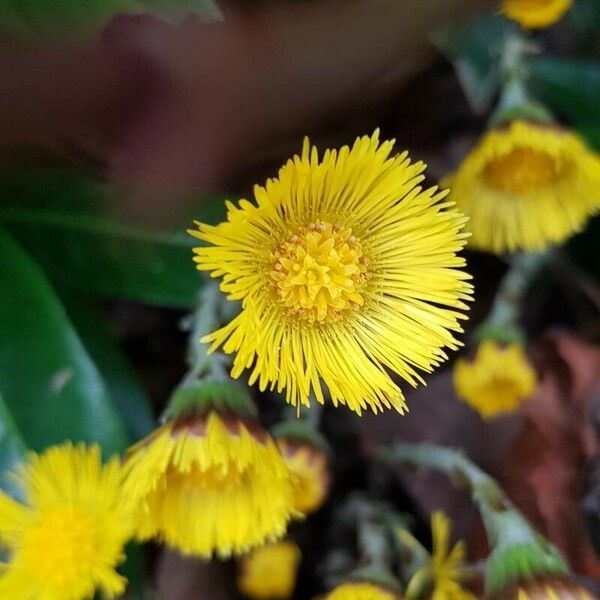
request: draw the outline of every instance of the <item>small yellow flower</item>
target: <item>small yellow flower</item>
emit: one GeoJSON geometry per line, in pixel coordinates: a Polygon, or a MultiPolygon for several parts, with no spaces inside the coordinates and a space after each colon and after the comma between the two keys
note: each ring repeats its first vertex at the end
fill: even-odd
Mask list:
{"type": "Polygon", "coordinates": [[[522,27],[530,29],[548,27],[560,20],[572,5],[573,0],[502,0],[501,5],[501,13],[507,17],[519,23],[522,27]]]}
{"type": "Polygon", "coordinates": [[[468,227],[472,234],[468,244],[474,248],[499,254],[521,250],[540,250],[563,241],[584,227],[588,219],[600,206],[600,159],[577,135],[555,126],[516,121],[508,125],[487,132],[463,162],[456,172],[443,182],[451,188],[450,198],[456,202],[458,208],[470,217],[468,227]]]}
{"type": "Polygon", "coordinates": [[[430,372],[447,358],[444,348],[456,349],[459,345],[452,332],[461,332],[460,321],[471,293],[470,276],[461,270],[466,261],[457,255],[467,240],[461,230],[465,221],[435,188],[422,190],[424,164],[411,164],[406,153],[394,154],[392,140],[380,143],[377,131],[373,136],[358,138],[351,149],[327,150],[321,158],[306,139],[302,152],[281,169],[277,178],[254,188],[255,203],[242,199],[237,206],[228,202],[228,220],[215,227],[200,223],[189,233],[208,244],[194,249],[197,268],[222,278],[221,289],[232,300],[242,300],[242,312],[224,327],[203,339],[212,343],[211,351],[221,346],[226,353],[235,353],[232,376],[237,379],[245,369],[250,369],[249,383],[286,392],[287,403],[308,406],[311,392],[323,404],[325,384],[334,404],[344,404],[357,413],[369,408],[376,412],[392,407],[401,412],[406,409],[403,394],[389,373],[394,372],[413,386],[422,381],[419,371],[430,372]]]}
{"type": "Polygon", "coordinates": [[[122,471],[117,458],[102,466],[100,447],[65,444],[50,448],[40,455],[31,455],[27,463],[21,466],[13,478],[23,492],[24,502],[18,502],[0,491],[0,543],[6,550],[7,563],[0,565],[0,597],[9,600],[80,600],[91,598],[99,588],[105,596],[113,598],[124,591],[126,580],[114,570],[124,558],[123,547],[131,535],[130,516],[124,509],[121,497],[122,471]]]}
{"type": "Polygon", "coordinates": [[[330,483],[330,476],[327,456],[320,450],[306,443],[284,437],[276,440],[279,448],[288,467],[295,477],[294,490],[294,509],[303,514],[308,514],[318,509],[322,504],[327,496],[330,483]]]}
{"type": "Polygon", "coordinates": [[[273,440],[257,423],[233,414],[222,416],[212,411],[207,415],[182,418],[158,429],[131,449],[125,464],[127,475],[123,494],[141,513],[138,535],[140,539],[157,538],[187,554],[193,554],[208,558],[214,553],[222,557],[245,552],[253,547],[282,536],[294,514],[292,476],[273,440]]]}
{"type": "Polygon", "coordinates": [[[475,359],[471,361],[461,358],[456,361],[453,372],[453,381],[457,395],[486,419],[516,410],[535,390],[537,380],[535,372],[519,344],[501,345],[491,340],[486,340],[478,347],[475,359]]]}
{"type": "MultiPolygon", "coordinates": [[[[427,598],[431,600],[475,600],[475,596],[461,586],[465,578],[464,569],[465,549],[464,542],[460,541],[449,551],[450,521],[442,512],[435,512],[432,516],[431,522],[432,542],[432,552],[427,565],[417,570],[412,577],[408,585],[406,593],[408,598],[420,597],[422,590],[429,590],[427,598]]],[[[411,534],[404,530],[399,530],[398,534],[403,543],[409,546],[418,546],[419,553],[428,553],[411,534]]]]}
{"type": "Polygon", "coordinates": [[[598,597],[573,580],[567,577],[549,577],[526,581],[510,586],[496,594],[489,595],[487,600],[598,600],[598,597]]]}
{"type": "Polygon", "coordinates": [[[257,548],[242,558],[239,565],[238,586],[242,593],[247,596],[259,600],[284,600],[292,596],[295,586],[298,566],[301,558],[300,550],[294,542],[286,540],[257,548]]]}
{"type": "Polygon", "coordinates": [[[402,596],[395,592],[384,587],[374,583],[356,581],[358,582],[347,582],[337,587],[329,593],[325,600],[401,600],[402,596]]]}

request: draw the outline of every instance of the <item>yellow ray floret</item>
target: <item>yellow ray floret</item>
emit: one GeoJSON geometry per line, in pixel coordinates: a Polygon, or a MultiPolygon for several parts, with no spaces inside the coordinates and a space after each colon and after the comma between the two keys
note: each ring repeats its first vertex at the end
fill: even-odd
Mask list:
{"type": "Polygon", "coordinates": [[[458,359],[452,372],[456,394],[485,418],[492,418],[504,413],[515,411],[535,390],[537,380],[535,372],[519,344],[501,345],[488,339],[480,345],[474,360],[458,359]]]}
{"type": "Polygon", "coordinates": [[[292,596],[296,581],[298,567],[301,557],[300,549],[294,542],[286,540],[272,544],[268,544],[255,549],[250,553],[241,558],[239,565],[238,584],[239,589],[245,596],[259,600],[285,600],[292,596]]]}
{"type": "Polygon", "coordinates": [[[458,208],[470,217],[468,228],[473,234],[468,243],[474,248],[501,254],[521,250],[542,250],[550,245],[560,243],[583,228],[587,221],[600,207],[600,158],[574,134],[558,127],[517,121],[507,126],[495,129],[485,134],[478,144],[465,159],[457,171],[444,182],[451,188],[451,199],[455,200],[458,208]]]}
{"type": "Polygon", "coordinates": [[[17,502],[0,491],[0,543],[7,551],[7,563],[0,565],[0,598],[8,600],[80,600],[91,598],[97,588],[107,597],[113,598],[123,592],[126,580],[116,572],[116,566],[124,559],[123,547],[131,534],[131,518],[124,508],[121,498],[122,471],[117,458],[102,467],[100,448],[66,445],[50,448],[41,455],[32,455],[14,477],[24,496],[24,502],[17,502]]]}
{"type": "Polygon", "coordinates": [[[328,594],[325,600],[400,600],[401,596],[393,591],[374,583],[364,582],[347,582],[337,587],[328,594]]]}
{"type": "Polygon", "coordinates": [[[572,4],[574,0],[502,0],[501,5],[501,12],[507,17],[519,23],[522,27],[530,29],[543,28],[550,26],[559,21],[568,10],[572,4]]]}
{"type": "Polygon", "coordinates": [[[352,148],[325,151],[322,157],[306,140],[301,156],[296,156],[281,169],[278,177],[254,189],[255,203],[242,199],[237,206],[228,202],[228,220],[215,227],[200,223],[191,234],[209,244],[194,249],[197,267],[223,279],[220,287],[230,300],[242,300],[242,312],[223,328],[207,336],[212,351],[221,346],[226,353],[235,353],[232,376],[236,378],[249,368],[251,383],[285,392],[287,403],[308,405],[311,391],[322,404],[325,384],[334,404],[345,404],[357,414],[370,407],[375,413],[389,407],[404,411],[404,396],[387,371],[393,371],[413,386],[422,380],[420,371],[430,372],[446,358],[445,348],[455,349],[460,345],[455,338],[471,291],[464,259],[457,255],[467,240],[461,230],[466,219],[442,201],[446,192],[421,188],[423,163],[412,164],[406,154],[393,154],[393,141],[379,142],[377,131],[373,136],[358,138],[352,148]]]}
{"type": "Polygon", "coordinates": [[[281,438],[276,440],[279,448],[288,467],[294,476],[294,509],[303,514],[312,513],[322,505],[327,496],[330,483],[330,476],[327,457],[323,452],[312,446],[292,439],[281,438]]]}
{"type": "Polygon", "coordinates": [[[128,474],[123,494],[140,512],[138,535],[141,539],[156,538],[178,549],[183,553],[209,557],[215,553],[222,557],[247,551],[251,548],[282,536],[290,519],[294,516],[292,478],[273,440],[256,424],[233,415],[222,417],[214,411],[205,416],[183,419],[163,426],[131,449],[125,465],[128,474]]]}

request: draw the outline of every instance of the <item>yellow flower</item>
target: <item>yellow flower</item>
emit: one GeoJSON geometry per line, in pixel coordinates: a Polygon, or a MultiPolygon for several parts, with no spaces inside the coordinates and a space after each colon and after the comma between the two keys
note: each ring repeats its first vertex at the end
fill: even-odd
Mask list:
{"type": "Polygon", "coordinates": [[[330,476],[327,456],[318,449],[298,440],[289,439],[284,437],[276,440],[286,464],[295,477],[294,488],[294,509],[301,513],[306,514],[316,511],[322,504],[328,493],[330,482],[330,476]]]}
{"type": "Polygon", "coordinates": [[[92,597],[98,588],[107,596],[112,598],[122,593],[127,581],[114,570],[124,557],[123,548],[131,533],[130,516],[124,510],[121,499],[122,470],[117,458],[102,466],[100,447],[65,444],[50,448],[40,455],[32,454],[13,476],[22,492],[24,501],[19,503],[0,491],[0,542],[7,552],[7,562],[0,565],[0,597],[9,600],[79,600],[92,597]]]}
{"type": "Polygon", "coordinates": [[[504,589],[497,593],[489,596],[487,600],[598,600],[597,596],[592,593],[570,578],[564,577],[550,577],[528,581],[524,581],[504,589]]]}
{"type": "Polygon", "coordinates": [[[456,254],[464,245],[466,237],[461,232],[465,219],[441,201],[445,194],[434,188],[424,191],[420,186],[424,164],[411,164],[406,153],[392,155],[393,141],[379,142],[378,133],[357,139],[352,149],[327,150],[321,159],[306,139],[301,156],[296,156],[281,169],[277,178],[254,188],[255,203],[242,199],[238,207],[228,202],[228,221],[215,227],[200,223],[191,234],[211,245],[195,248],[195,260],[199,269],[212,272],[212,277],[222,277],[221,289],[232,300],[242,300],[242,312],[226,326],[204,338],[212,343],[211,351],[222,346],[225,353],[236,353],[231,374],[235,379],[250,368],[249,382],[286,392],[287,403],[309,405],[310,392],[323,404],[325,383],[334,404],[345,404],[357,414],[370,407],[375,412],[392,407],[402,412],[405,408],[403,394],[387,370],[394,372],[414,386],[423,379],[417,370],[429,372],[446,358],[444,348],[456,349],[459,344],[452,333],[462,331],[459,323],[471,290],[469,275],[460,270],[466,262],[456,254]]]}
{"type": "MultiPolygon", "coordinates": [[[[475,600],[475,596],[461,586],[465,578],[464,569],[465,549],[464,542],[460,541],[449,551],[450,521],[442,512],[435,512],[432,516],[431,522],[432,540],[432,551],[427,565],[415,571],[408,585],[406,592],[408,598],[421,597],[423,590],[429,590],[428,600],[475,600]]],[[[429,554],[409,532],[399,529],[397,533],[403,543],[410,547],[416,546],[419,554],[429,554]]]]}
{"type": "Polygon", "coordinates": [[[485,418],[493,418],[500,414],[516,410],[535,390],[537,380],[536,375],[525,354],[522,347],[518,344],[503,346],[491,340],[486,340],[479,346],[474,360],[470,361],[460,358],[456,361],[453,372],[453,381],[457,395],[485,418]]]}
{"type": "Polygon", "coordinates": [[[290,597],[293,593],[296,581],[297,571],[301,556],[300,549],[293,541],[282,541],[277,543],[265,545],[254,550],[239,561],[238,587],[246,596],[260,600],[284,600],[290,597]]]}
{"type": "Polygon", "coordinates": [[[138,535],[142,540],[155,537],[178,549],[183,553],[209,557],[214,553],[222,557],[245,552],[253,547],[282,536],[290,519],[294,516],[292,477],[271,437],[256,422],[233,415],[222,416],[213,411],[207,415],[184,418],[161,427],[131,449],[125,464],[127,475],[123,494],[141,513],[138,535]]]}
{"type": "Polygon", "coordinates": [[[443,182],[451,188],[451,199],[455,200],[458,208],[470,216],[469,227],[473,234],[469,242],[471,247],[500,254],[520,250],[543,250],[549,245],[559,243],[583,228],[589,217],[600,207],[600,158],[584,145],[581,139],[572,133],[554,126],[516,120],[509,125],[492,130],[485,134],[473,151],[467,156],[457,171],[443,182]]]}
{"type": "Polygon", "coordinates": [[[501,11],[506,17],[518,22],[523,28],[545,28],[559,21],[568,10],[572,4],[573,0],[502,0],[501,5],[501,11]]]}
{"type": "Polygon", "coordinates": [[[329,593],[325,600],[400,600],[401,596],[393,591],[375,583],[358,581],[356,582],[347,582],[337,587],[329,593]]]}

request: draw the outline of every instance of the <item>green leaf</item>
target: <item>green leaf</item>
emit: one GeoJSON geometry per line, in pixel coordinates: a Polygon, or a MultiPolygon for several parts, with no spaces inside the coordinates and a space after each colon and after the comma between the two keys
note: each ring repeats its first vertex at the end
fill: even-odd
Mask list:
{"type": "MultiPolygon", "coordinates": [[[[203,279],[193,265],[191,247],[196,243],[184,230],[192,224],[191,218],[175,232],[158,232],[122,224],[107,211],[110,187],[75,172],[50,170],[16,175],[0,183],[0,221],[25,247],[40,264],[48,275],[59,287],[117,297],[156,305],[186,308],[192,306],[203,279]]],[[[226,211],[221,197],[199,201],[196,218],[208,222],[218,222],[226,211]]]]}
{"type": "Polygon", "coordinates": [[[567,120],[586,137],[590,143],[600,149],[600,65],[596,62],[547,57],[538,57],[530,61],[530,88],[539,99],[546,104],[559,116],[567,120]]]}
{"type": "Polygon", "coordinates": [[[178,17],[187,12],[194,12],[206,18],[215,18],[219,13],[215,0],[0,0],[0,27],[27,33],[46,33],[68,29],[73,33],[81,34],[100,25],[114,15],[124,13],[152,13],[161,15],[178,17]]]}
{"type": "Polygon", "coordinates": [[[120,348],[117,340],[110,329],[111,325],[101,312],[79,298],[68,298],[65,302],[66,309],[86,349],[95,363],[103,378],[130,437],[135,440],[142,438],[154,428],[155,422],[149,400],[138,380],[127,358],[120,348]]]}
{"type": "Polygon", "coordinates": [[[36,450],[67,440],[97,442],[103,447],[107,455],[122,451],[127,443],[125,432],[102,378],[77,335],[55,293],[38,266],[6,232],[0,230],[0,270],[3,288],[0,298],[0,387],[7,405],[27,446],[36,450]]]}
{"type": "MultiPolygon", "coordinates": [[[[23,460],[26,452],[25,444],[17,428],[13,418],[2,396],[0,394],[0,473],[4,474],[13,469],[14,466],[23,460]]],[[[16,494],[16,490],[7,478],[1,476],[0,481],[0,487],[9,493],[16,494]]]]}
{"type": "Polygon", "coordinates": [[[460,24],[435,35],[433,40],[442,53],[450,60],[453,65],[464,92],[472,108],[477,113],[482,114],[488,109],[500,85],[499,57],[506,36],[515,29],[515,25],[500,16],[488,14],[460,24]]]}

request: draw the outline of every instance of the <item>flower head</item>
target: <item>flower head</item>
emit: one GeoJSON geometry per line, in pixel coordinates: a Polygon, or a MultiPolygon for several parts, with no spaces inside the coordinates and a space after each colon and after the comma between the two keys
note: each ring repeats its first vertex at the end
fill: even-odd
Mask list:
{"type": "Polygon", "coordinates": [[[401,600],[401,596],[396,592],[378,584],[370,582],[358,581],[354,582],[350,581],[336,587],[327,595],[326,600],[401,600]]]}
{"type": "Polygon", "coordinates": [[[555,126],[516,121],[487,132],[455,173],[444,182],[451,187],[451,199],[455,200],[458,208],[470,217],[468,226],[473,235],[468,242],[473,248],[494,252],[498,254],[520,250],[542,250],[550,245],[559,243],[583,228],[589,217],[600,208],[600,158],[573,133],[555,126]]]}
{"type": "MultiPolygon", "coordinates": [[[[450,529],[450,521],[442,512],[435,512],[432,516],[431,522],[432,540],[432,551],[426,564],[415,572],[410,581],[407,590],[407,597],[419,597],[424,589],[430,590],[427,597],[431,600],[475,600],[475,596],[461,586],[465,578],[464,568],[465,550],[464,542],[458,541],[450,551],[449,547],[450,529]]],[[[398,534],[403,542],[410,546],[417,545],[419,553],[424,549],[412,535],[402,529],[398,534]]]]}
{"type": "Polygon", "coordinates": [[[544,28],[552,25],[561,19],[568,10],[572,4],[574,0],[502,0],[501,5],[501,12],[507,17],[519,23],[522,27],[530,29],[537,28],[544,28]]]}
{"type": "Polygon", "coordinates": [[[330,483],[330,476],[327,456],[324,452],[308,443],[291,438],[282,437],[277,439],[277,444],[288,467],[295,477],[294,490],[294,509],[303,514],[308,514],[318,509],[326,499],[330,483]]]}
{"type": "Polygon", "coordinates": [[[454,387],[458,396],[485,418],[492,418],[504,413],[516,410],[535,390],[537,380],[536,375],[525,354],[521,345],[517,344],[501,345],[490,339],[482,342],[473,361],[460,358],[456,361],[453,372],[454,387]]]}
{"type": "Polygon", "coordinates": [[[259,600],[285,600],[291,596],[295,586],[298,566],[301,558],[300,550],[294,542],[286,540],[257,548],[242,558],[239,564],[238,587],[244,595],[259,600]]]}
{"type": "Polygon", "coordinates": [[[521,582],[511,585],[495,594],[488,596],[488,600],[598,600],[596,596],[569,577],[562,577],[544,577],[521,582]]]}
{"type": "Polygon", "coordinates": [[[207,415],[183,417],[158,429],[131,449],[125,465],[127,472],[124,495],[141,513],[138,535],[141,539],[156,537],[184,553],[209,557],[214,553],[223,557],[247,551],[253,547],[282,536],[294,514],[292,477],[271,437],[256,423],[233,414],[223,415],[211,410],[207,415]]]}
{"type": "Polygon", "coordinates": [[[104,595],[111,598],[121,594],[125,586],[125,579],[116,572],[116,567],[124,559],[123,548],[131,533],[129,513],[125,512],[120,495],[123,474],[117,458],[102,466],[100,447],[65,444],[50,448],[40,455],[32,454],[13,476],[25,500],[19,503],[0,491],[0,543],[7,551],[7,563],[0,565],[0,597],[9,599],[64,600],[79,600],[92,597],[96,589],[100,589],[104,595]]]}
{"type": "Polygon", "coordinates": [[[405,408],[402,392],[387,371],[393,371],[414,386],[423,379],[418,371],[429,372],[446,358],[444,348],[456,349],[459,344],[452,333],[462,331],[459,323],[471,290],[468,275],[459,269],[466,263],[457,253],[465,243],[464,218],[441,201],[446,193],[420,187],[424,164],[411,164],[406,154],[392,154],[393,142],[379,142],[377,131],[373,136],[358,138],[351,149],[327,150],[321,158],[306,140],[301,156],[296,156],[279,171],[279,177],[253,189],[256,203],[241,199],[238,206],[228,203],[228,220],[215,227],[200,223],[191,234],[209,244],[195,249],[197,267],[222,278],[221,289],[232,300],[242,300],[242,312],[224,327],[206,337],[213,350],[221,346],[226,353],[235,353],[232,376],[238,378],[245,369],[250,369],[250,382],[286,392],[286,400],[293,405],[308,405],[311,392],[323,404],[325,384],[334,404],[343,404],[360,414],[364,409],[405,408]]]}

